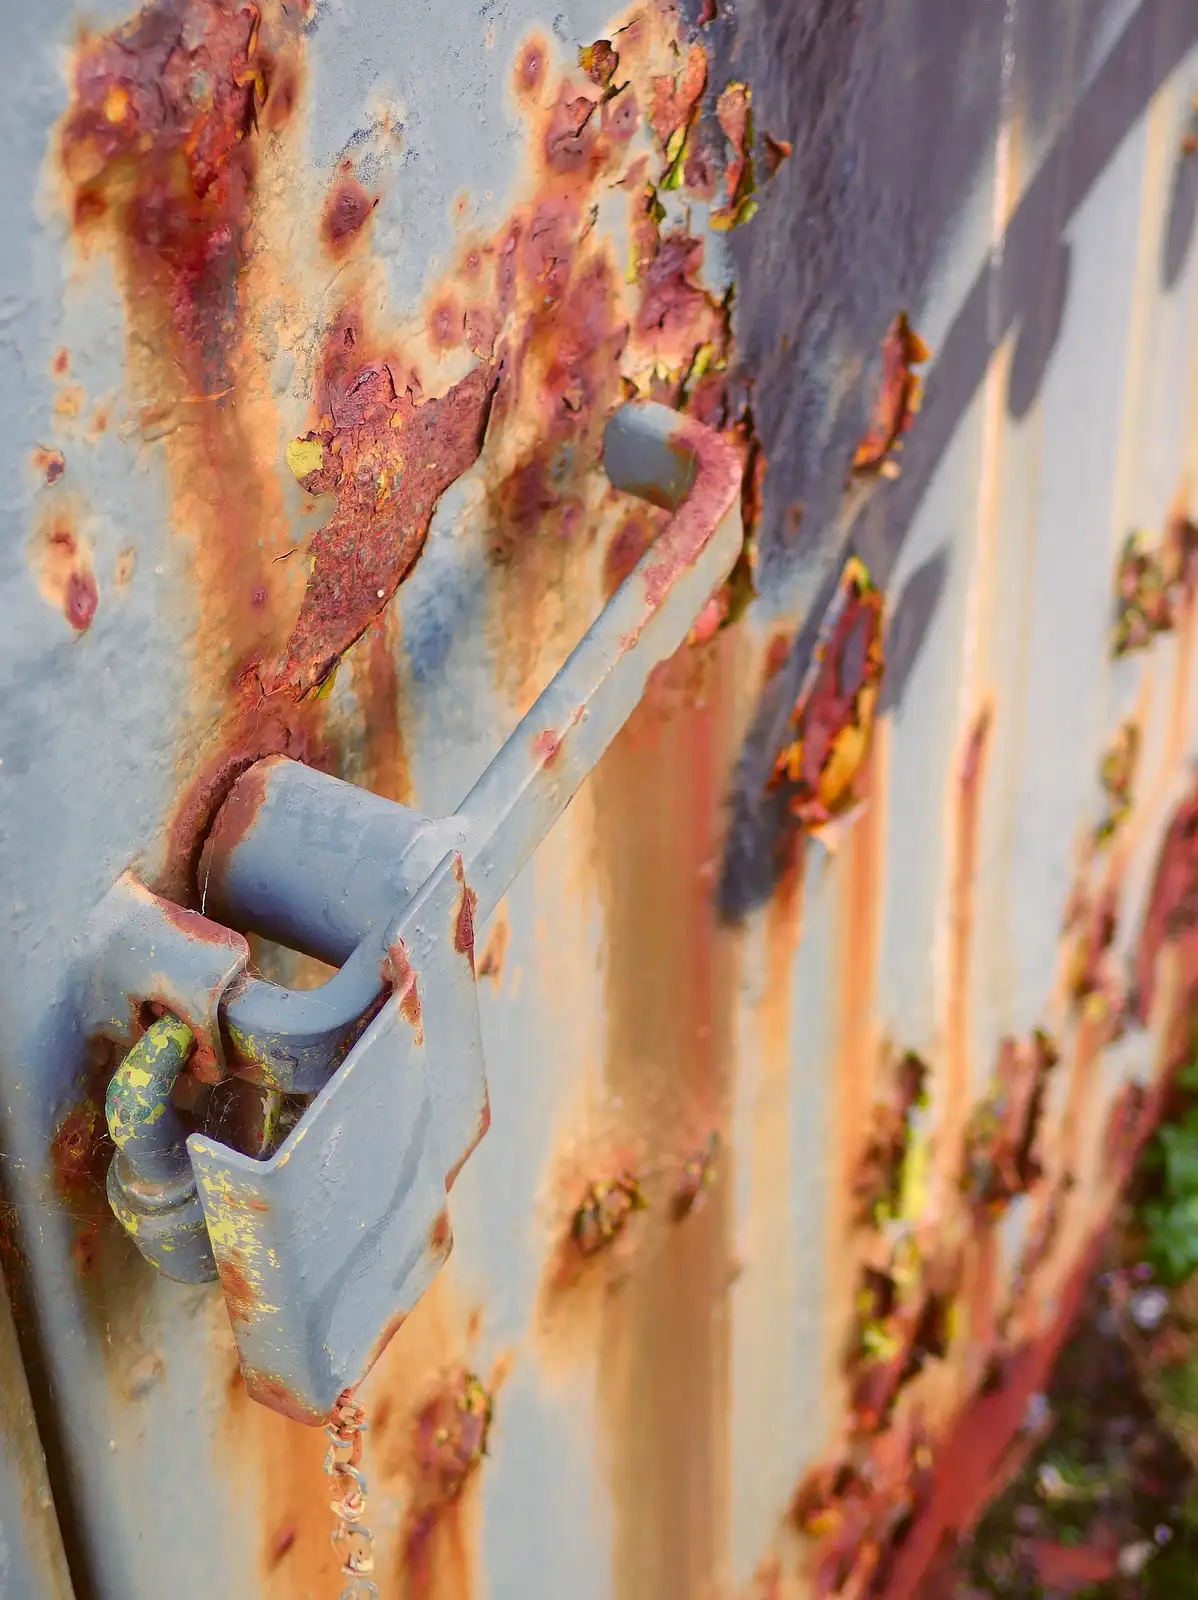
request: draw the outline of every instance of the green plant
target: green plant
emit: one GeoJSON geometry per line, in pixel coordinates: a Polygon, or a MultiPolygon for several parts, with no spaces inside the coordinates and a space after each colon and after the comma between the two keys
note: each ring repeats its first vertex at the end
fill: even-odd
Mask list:
{"type": "MultiPolygon", "coordinates": [[[[1179,1284],[1198,1269],[1198,1105],[1192,1104],[1176,1119],[1159,1127],[1146,1153],[1145,1168],[1159,1192],[1155,1198],[1143,1204],[1139,1212],[1146,1231],[1146,1254],[1158,1277],[1170,1284],[1179,1284]]],[[[1190,1094],[1198,1092],[1198,1055],[1177,1074],[1177,1087],[1190,1094]]]]}

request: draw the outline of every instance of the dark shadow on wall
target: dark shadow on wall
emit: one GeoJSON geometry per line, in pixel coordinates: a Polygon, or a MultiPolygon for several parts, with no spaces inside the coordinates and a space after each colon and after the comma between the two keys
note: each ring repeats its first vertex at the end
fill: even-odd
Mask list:
{"type": "MultiPolygon", "coordinates": [[[[810,559],[837,515],[852,446],[864,428],[876,367],[872,356],[895,309],[920,305],[994,139],[1000,113],[1003,6],[960,6],[956,0],[889,0],[886,5],[756,0],[720,40],[722,70],[753,82],[760,129],[794,139],[795,155],[782,166],[757,218],[733,237],[740,283],[737,329],[741,361],[753,376],[755,414],[769,461],[759,578],[762,590],[781,583],[794,562],[810,559]],[[803,545],[797,551],[784,540],[784,508],[797,500],[805,505],[803,545]]],[[[904,449],[902,477],[869,496],[847,539],[884,589],[892,577],[907,529],[1002,338],[1019,328],[1008,403],[1018,416],[1033,403],[1060,329],[1071,270],[1065,228],[1155,93],[1198,39],[1198,7],[1193,0],[1144,0],[1077,99],[1081,47],[1112,8],[1098,0],[1077,0],[1065,30],[1040,7],[1019,7],[1013,60],[1029,62],[1041,106],[1071,107],[1012,218],[1001,243],[968,290],[930,370],[923,409],[904,449]]],[[[769,896],[782,865],[782,818],[764,790],[791,705],[837,583],[843,552],[824,552],[825,578],[797,632],[788,663],[764,691],[735,773],[718,903],[724,917],[737,920],[769,896]]],[[[924,634],[916,631],[903,643],[910,671],[924,634]]],[[[936,599],[920,618],[925,633],[936,599]]]]}
{"type": "Polygon", "coordinates": [[[1198,109],[1192,109],[1179,138],[1162,254],[1162,284],[1167,291],[1176,285],[1184,269],[1192,243],[1198,211],[1198,109]]]}

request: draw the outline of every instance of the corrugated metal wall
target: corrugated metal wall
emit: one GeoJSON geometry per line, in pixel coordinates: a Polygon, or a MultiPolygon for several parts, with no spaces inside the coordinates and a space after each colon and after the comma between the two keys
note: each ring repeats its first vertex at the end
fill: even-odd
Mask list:
{"type": "MultiPolygon", "coordinates": [[[[96,1073],[75,1022],[80,928],[122,869],[183,901],[207,778],[237,741],[267,740],[433,815],[452,809],[595,612],[638,527],[597,475],[597,430],[623,392],[683,403],[766,458],[753,601],[741,619],[678,654],[478,941],[492,1127],[453,1190],[454,1256],[362,1389],[381,1595],[668,1597],[913,1594],[943,1532],[977,1509],[992,1462],[959,1438],[1008,1438],[1042,1377],[1078,1269],[1134,1142],[1124,1085],[1150,1082],[1177,1049],[1189,998],[1184,904],[1153,988],[1161,840],[1193,783],[1193,481],[1198,438],[1197,156],[1187,146],[1198,83],[1198,14],[1189,0],[837,4],[733,0],[678,17],[667,7],[388,4],[366,0],[261,7],[263,67],[243,196],[218,216],[180,186],[193,158],[169,117],[223,93],[218,37],[232,15],[244,57],[251,10],[211,4],[53,6],[6,18],[3,195],[3,646],[0,650],[0,828],[6,908],[0,1044],[6,1270],[76,1593],[318,1597],[338,1592],[320,1437],[245,1400],[220,1293],[158,1281],[114,1227],[97,1173],[96,1073]],[[360,359],[386,359],[436,396],[500,340],[507,374],[481,457],[441,499],[421,562],[304,722],[245,714],[244,669],[284,645],[308,575],[301,549],[324,517],[285,470],[349,327],[360,359]],[[826,610],[851,552],[883,591],[887,630],[882,701],[856,805],[815,840],[786,822],[769,779],[826,610]],[[929,346],[925,396],[891,475],[849,472],[878,394],[882,340],[900,310],[929,346]],[[1117,573],[1132,531],[1152,550],[1180,540],[1169,627],[1115,660],[1117,573]],[[427,1456],[427,1430],[469,1371],[494,1399],[486,1457],[450,1472],[427,1456]],[[751,89],[759,211],[729,231],[713,225],[737,153],[716,98],[732,83],[751,89]],[[646,1202],[591,1260],[570,1256],[572,1217],[592,1186],[628,1173],[646,1202]],[[639,112],[630,138],[617,97],[579,127],[580,47],[604,38],[620,53],[639,112]],[[669,121],[692,39],[706,55],[706,94],[683,153],[707,159],[670,184],[669,121]],[[1104,755],[1126,722],[1139,739],[1130,803],[1102,844],[1104,755]],[[876,1107],[897,1107],[904,1052],[927,1064],[927,1097],[886,1146],[876,1107]],[[150,127],[151,79],[167,108],[148,143],[110,148],[82,112],[150,127]],[[1017,1101],[1036,1081],[1038,1028],[1059,1055],[1034,1129],[1017,1101]],[[863,1170],[891,1179],[906,1164],[902,1203],[871,1215],[863,1170]],[[103,87],[125,57],[157,64],[114,102],[103,87]],[[181,60],[218,87],[178,87],[181,60]]],[[[19,1406],[6,1407],[0,1587],[15,1595],[66,1592],[46,1545],[37,1435],[19,1406]]],[[[263,969],[312,982],[284,953],[260,950],[263,969]]]]}

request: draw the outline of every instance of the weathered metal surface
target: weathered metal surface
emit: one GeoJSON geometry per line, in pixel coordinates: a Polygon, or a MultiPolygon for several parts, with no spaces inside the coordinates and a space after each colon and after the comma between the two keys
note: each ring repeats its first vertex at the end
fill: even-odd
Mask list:
{"type": "MultiPolygon", "coordinates": [[[[156,1546],[182,1595],[335,1593],[319,1438],[244,1401],[221,1300],[154,1280],[107,1217],[99,1101],[113,1060],[85,1053],[72,977],[80,931],[123,870],[186,903],[210,822],[241,773],[270,755],[302,760],[433,817],[449,815],[648,540],[658,514],[618,506],[597,471],[603,422],[633,389],[725,431],[746,460],[745,520],[756,545],[487,925],[473,918],[493,1128],[454,1185],[455,1254],[362,1386],[380,1591],[400,1595],[915,1595],[944,1535],[974,1513],[1047,1366],[1073,1291],[1191,1009],[1192,518],[1197,431],[1192,117],[1198,21],[1188,0],[694,6],[462,8],[236,6],[111,4],[93,10],[81,44],[67,3],[9,20],[0,194],[24,256],[5,265],[4,486],[16,536],[5,545],[0,830],[8,904],[0,1052],[4,1152],[38,1417],[79,1588],[126,1597],[159,1592],[145,1508],[188,1505],[156,1546]],[[365,613],[291,649],[311,587],[304,547],[333,552],[360,488],[313,509],[303,487],[361,373],[386,382],[418,438],[422,411],[492,364],[500,369],[478,459],[425,510],[396,508],[378,618],[344,656],[325,698],[295,696],[365,613]],[[812,653],[834,630],[850,555],[882,598],[881,678],[821,684],[812,653]],[[916,334],[914,395],[887,330],[916,334]]],[[[257,941],[260,973],[291,987],[319,974],[257,941]]],[[[396,463],[351,419],[354,460],[396,463]]],[[[824,654],[860,667],[858,634],[824,654]]]]}

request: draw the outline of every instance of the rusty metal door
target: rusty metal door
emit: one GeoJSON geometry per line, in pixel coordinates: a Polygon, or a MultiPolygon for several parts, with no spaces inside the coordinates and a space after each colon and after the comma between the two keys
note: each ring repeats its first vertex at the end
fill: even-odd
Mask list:
{"type": "Polygon", "coordinates": [[[5,17],[1,343],[5,499],[0,718],[0,1193],[4,1278],[0,1592],[17,1596],[537,1596],[611,1600],[911,1599],[1000,1476],[1067,1326],[1077,1283],[1188,1036],[1196,976],[1194,613],[1198,566],[1198,6],[1187,0],[643,0],[615,13],[599,0],[151,0],[52,1],[5,17]],[[336,1024],[270,1032],[258,1003],[316,1019],[358,974],[364,986],[336,1024]],[[330,1440],[320,1426],[344,1386],[368,1425],[330,1440]],[[372,1072],[373,1090],[330,1132],[331,1105],[372,1072]]]}

